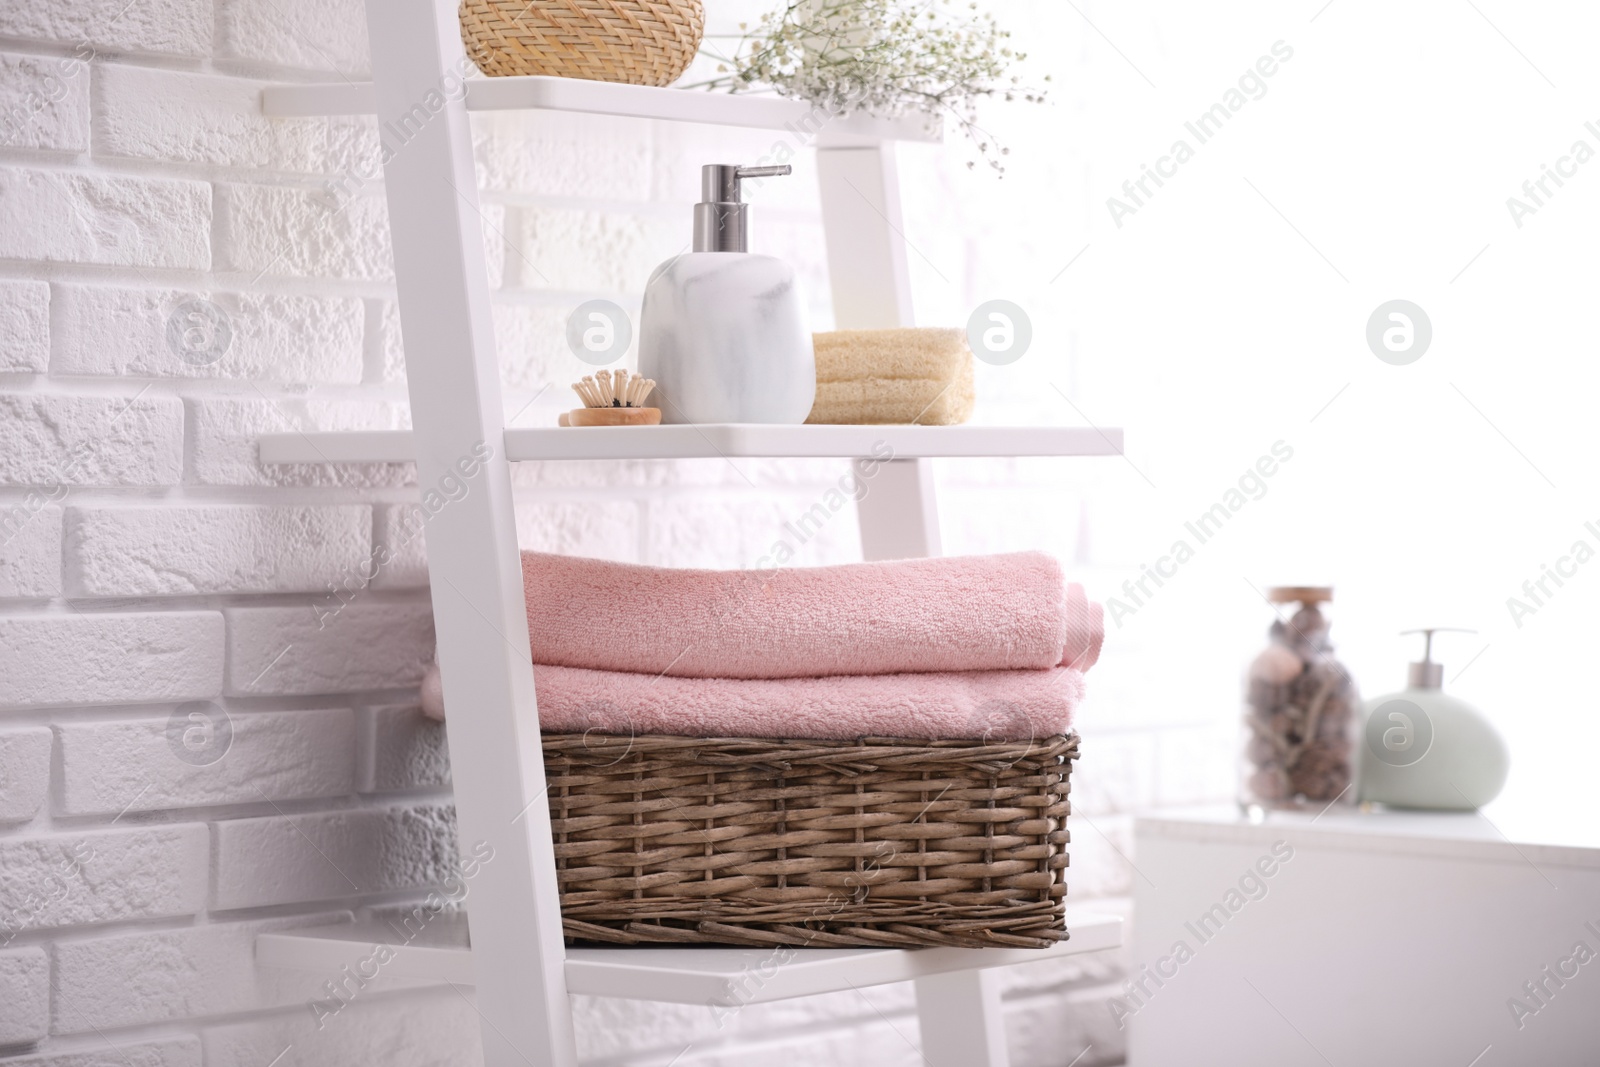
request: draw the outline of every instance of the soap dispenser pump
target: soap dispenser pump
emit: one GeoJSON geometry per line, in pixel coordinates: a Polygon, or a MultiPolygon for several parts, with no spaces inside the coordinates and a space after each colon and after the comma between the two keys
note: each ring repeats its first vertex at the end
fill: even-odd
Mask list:
{"type": "Polygon", "coordinates": [[[665,423],[803,423],[814,405],[816,378],[812,340],[792,267],[780,259],[748,252],[749,206],[742,201],[743,180],[791,174],[792,166],[752,167],[718,164],[702,168],[702,200],[693,207],[693,252],[676,256],[656,269],[647,283],[641,312],[639,373],[656,381],[656,395],[665,423]]]}
{"type": "Polygon", "coordinates": [[[1406,631],[1403,635],[1422,634],[1426,640],[1423,661],[1410,663],[1407,689],[1368,701],[1366,708],[1365,743],[1362,749],[1359,801],[1409,809],[1472,811],[1492,800],[1501,791],[1509,771],[1509,754],[1504,742],[1484,714],[1465,702],[1443,692],[1443,665],[1430,658],[1434,633],[1474,631],[1440,627],[1406,631]]]}

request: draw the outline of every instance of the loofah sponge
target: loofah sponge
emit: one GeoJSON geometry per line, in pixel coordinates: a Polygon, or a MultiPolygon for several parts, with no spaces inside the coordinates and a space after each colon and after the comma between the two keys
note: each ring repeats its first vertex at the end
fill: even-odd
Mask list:
{"type": "Polygon", "coordinates": [[[901,328],[897,329],[835,331],[813,335],[817,376],[816,399],[807,423],[856,424],[916,423],[926,425],[960,424],[970,418],[975,401],[973,359],[964,331],[954,328],[901,328]]]}

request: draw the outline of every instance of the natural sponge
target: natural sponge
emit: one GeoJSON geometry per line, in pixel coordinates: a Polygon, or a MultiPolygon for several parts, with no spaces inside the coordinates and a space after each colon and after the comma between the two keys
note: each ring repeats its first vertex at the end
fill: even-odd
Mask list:
{"type": "Polygon", "coordinates": [[[899,328],[872,330],[844,330],[813,335],[817,376],[816,400],[807,421],[811,424],[872,424],[911,423],[948,426],[970,419],[975,401],[973,358],[964,331],[956,328],[899,328]]]}

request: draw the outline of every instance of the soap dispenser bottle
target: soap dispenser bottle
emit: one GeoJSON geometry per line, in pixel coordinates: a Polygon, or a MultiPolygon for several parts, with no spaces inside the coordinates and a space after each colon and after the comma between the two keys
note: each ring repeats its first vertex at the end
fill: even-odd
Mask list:
{"type": "Polygon", "coordinates": [[[664,262],[649,278],[643,301],[640,330],[639,373],[656,381],[656,397],[666,423],[801,423],[807,418],[815,400],[816,377],[813,347],[793,268],[780,259],[748,252],[748,206],[742,202],[742,180],[791,174],[791,166],[753,167],[708,164],[702,170],[702,196],[694,211],[693,251],[664,262]]]}
{"type": "Polygon", "coordinates": [[[1359,797],[1362,804],[1375,803],[1397,808],[1469,811],[1488,803],[1501,791],[1509,771],[1508,748],[1485,716],[1472,706],[1442,691],[1443,665],[1431,659],[1432,636],[1438,632],[1474,632],[1452,628],[1431,628],[1404,632],[1425,635],[1424,660],[1411,663],[1407,689],[1373,699],[1366,706],[1365,741],[1362,746],[1359,797]]]}

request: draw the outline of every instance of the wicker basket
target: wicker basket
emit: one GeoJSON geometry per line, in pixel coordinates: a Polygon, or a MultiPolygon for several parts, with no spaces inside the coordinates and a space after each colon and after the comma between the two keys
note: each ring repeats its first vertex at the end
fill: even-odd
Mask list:
{"type": "Polygon", "coordinates": [[[676,80],[691,63],[702,39],[704,24],[703,0],[462,0],[459,12],[463,40],[468,54],[486,76],[543,75],[657,86],[665,86],[676,80]]]}
{"type": "Polygon", "coordinates": [[[546,734],[543,741],[565,932],[569,941],[754,945],[1044,947],[1066,938],[1063,913],[1070,761],[1078,756],[1075,734],[1019,743],[895,741],[831,742],[546,734]]]}

